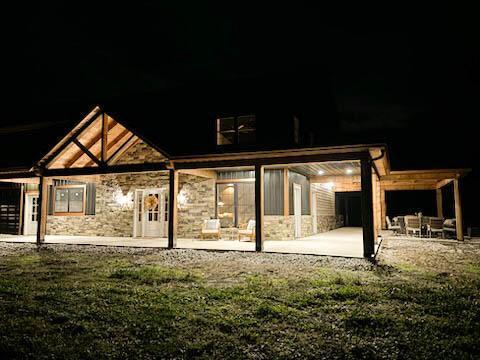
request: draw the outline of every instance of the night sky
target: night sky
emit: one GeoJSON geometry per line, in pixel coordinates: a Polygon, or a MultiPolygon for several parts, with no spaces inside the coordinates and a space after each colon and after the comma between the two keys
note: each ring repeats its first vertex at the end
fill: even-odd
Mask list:
{"type": "Polygon", "coordinates": [[[3,68],[3,87],[7,90],[0,132],[13,134],[21,127],[49,127],[77,117],[92,105],[115,97],[187,89],[194,84],[216,80],[254,79],[266,76],[282,77],[310,69],[325,74],[325,83],[320,86],[330,89],[337,112],[338,129],[352,139],[365,136],[388,141],[393,168],[468,167],[475,169],[463,183],[466,222],[479,224],[479,217],[473,204],[480,199],[479,192],[475,188],[479,181],[478,139],[480,60],[478,22],[472,9],[432,7],[428,8],[357,9],[349,7],[334,9],[310,6],[279,7],[240,6],[236,8],[201,2],[151,1],[101,7],[97,3],[79,2],[77,6],[40,2],[29,6],[21,4],[15,9],[4,9],[3,33],[6,37],[3,47],[3,56],[7,63],[3,68]]]}

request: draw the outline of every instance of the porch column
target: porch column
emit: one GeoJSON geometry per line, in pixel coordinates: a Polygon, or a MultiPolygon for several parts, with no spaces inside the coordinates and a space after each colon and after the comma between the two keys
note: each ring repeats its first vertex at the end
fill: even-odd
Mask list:
{"type": "Polygon", "coordinates": [[[178,215],[177,206],[178,184],[178,171],[170,168],[169,173],[169,205],[168,228],[168,248],[171,249],[176,247],[177,233],[177,227],[178,215]]]}
{"type": "Polygon", "coordinates": [[[46,228],[47,215],[48,203],[48,188],[47,179],[43,176],[39,176],[39,189],[38,208],[38,212],[37,219],[38,223],[37,232],[37,245],[43,244],[45,240],[46,228]]]}
{"type": "Polygon", "coordinates": [[[368,160],[363,158],[361,161],[361,205],[362,215],[363,237],[363,254],[365,258],[370,258],[374,253],[374,233],[373,210],[372,181],[372,170],[368,160]]]}
{"type": "Polygon", "coordinates": [[[256,226],[255,241],[255,250],[259,252],[263,250],[263,240],[264,234],[263,232],[264,228],[263,224],[264,206],[264,166],[256,164],[255,167],[255,221],[256,226]]]}
{"type": "Polygon", "coordinates": [[[454,195],[455,209],[456,227],[457,239],[460,240],[464,240],[463,231],[463,221],[462,214],[461,201],[459,185],[459,179],[454,179],[454,195]]]}
{"type": "Polygon", "coordinates": [[[436,197],[437,213],[437,217],[442,218],[443,218],[443,203],[442,194],[442,190],[443,189],[439,188],[437,189],[436,190],[436,197]]]}
{"type": "Polygon", "coordinates": [[[381,221],[382,227],[383,229],[387,229],[387,225],[386,220],[387,212],[386,193],[387,192],[383,189],[381,189],[380,197],[381,199],[381,221]]]}
{"type": "Polygon", "coordinates": [[[25,186],[22,182],[20,190],[19,216],[19,220],[18,235],[22,235],[23,234],[24,216],[24,208],[25,194],[24,196],[25,190],[25,186]]]}
{"type": "Polygon", "coordinates": [[[288,168],[284,168],[283,171],[283,195],[284,197],[283,210],[284,215],[287,219],[289,216],[289,211],[290,213],[289,206],[289,172],[288,168]]]}

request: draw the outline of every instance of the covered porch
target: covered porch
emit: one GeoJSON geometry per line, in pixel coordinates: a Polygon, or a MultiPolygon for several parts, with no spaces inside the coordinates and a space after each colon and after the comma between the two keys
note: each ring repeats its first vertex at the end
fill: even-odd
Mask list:
{"type": "MultiPolygon", "coordinates": [[[[293,240],[265,240],[264,245],[264,252],[291,253],[336,256],[363,258],[362,229],[344,227],[323,233],[293,240]]],[[[149,248],[168,248],[168,238],[141,238],[127,237],[93,236],[55,235],[46,235],[44,244],[86,245],[149,248]]],[[[253,244],[248,242],[228,240],[208,241],[181,238],[177,240],[177,247],[186,249],[232,251],[255,251],[253,244]]],[[[36,235],[8,235],[2,234],[0,238],[0,242],[23,243],[36,243],[36,235]]]]}

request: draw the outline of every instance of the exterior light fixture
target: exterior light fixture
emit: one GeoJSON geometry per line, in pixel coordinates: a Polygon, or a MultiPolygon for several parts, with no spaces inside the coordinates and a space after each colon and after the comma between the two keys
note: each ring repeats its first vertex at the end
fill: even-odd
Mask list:
{"type": "Polygon", "coordinates": [[[318,170],[318,175],[322,175],[326,172],[324,170],[318,170]]]}
{"type": "Polygon", "coordinates": [[[326,182],[328,183],[324,183],[323,185],[326,189],[331,190],[334,188],[334,183],[332,182],[326,182]]]}
{"type": "Polygon", "coordinates": [[[349,175],[353,173],[353,170],[351,168],[347,168],[349,169],[346,169],[346,174],[348,174],[349,175]]]}
{"type": "Polygon", "coordinates": [[[133,194],[132,192],[128,192],[128,193],[124,195],[120,189],[116,189],[118,190],[115,192],[113,197],[116,203],[122,208],[131,208],[133,205],[133,194]]]}

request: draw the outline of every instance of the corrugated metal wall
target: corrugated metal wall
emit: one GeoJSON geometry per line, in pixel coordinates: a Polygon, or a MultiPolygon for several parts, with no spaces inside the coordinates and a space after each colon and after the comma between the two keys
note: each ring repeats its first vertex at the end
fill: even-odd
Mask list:
{"type": "Polygon", "coordinates": [[[283,215],[284,190],[283,181],[283,169],[265,170],[264,175],[264,190],[265,194],[264,215],[283,215]]]}

